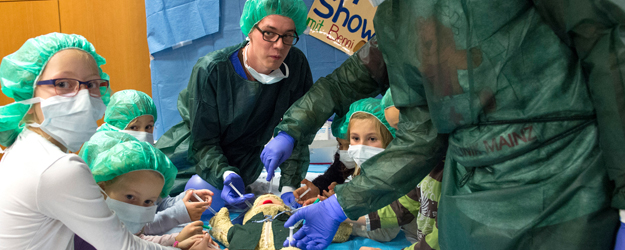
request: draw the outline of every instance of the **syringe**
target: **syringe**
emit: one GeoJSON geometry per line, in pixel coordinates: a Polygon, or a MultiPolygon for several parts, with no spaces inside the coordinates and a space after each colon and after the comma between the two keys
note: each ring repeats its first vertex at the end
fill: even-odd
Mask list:
{"type": "MultiPolygon", "coordinates": [[[[310,190],[311,192],[311,188],[308,188],[304,193],[303,192],[301,196],[300,194],[300,197],[304,197],[310,190]]],[[[299,198],[295,200],[297,201],[301,200],[299,199],[299,198]]]]}
{"type": "Polygon", "coordinates": [[[294,241],[293,235],[293,231],[295,227],[296,226],[293,226],[289,227],[290,231],[289,242],[289,247],[292,247],[292,241],[294,241]]]}
{"type": "MultiPolygon", "coordinates": [[[[229,183],[229,184],[235,191],[240,197],[245,197],[241,194],[243,193],[240,193],[232,183],[229,183]]],[[[246,205],[250,208],[252,208],[252,204],[250,204],[250,202],[246,199],[245,201],[246,205]]]]}
{"type": "Polygon", "coordinates": [[[272,186],[273,182],[273,177],[271,180],[270,178],[268,192],[269,193],[271,194],[272,193],[272,189],[273,185],[272,186]]]}
{"type": "MultiPolygon", "coordinates": [[[[305,192],[301,193],[303,194],[299,196],[300,198],[305,196],[311,189],[312,188],[308,188],[305,192]]],[[[293,207],[295,204],[297,202],[301,199],[297,198],[289,205],[289,206],[293,207]]]]}
{"type": "MultiPolygon", "coordinates": [[[[204,200],[203,200],[194,192],[192,192],[192,193],[197,200],[201,202],[204,202],[204,200]]],[[[207,208],[211,213],[215,214],[217,213],[212,207],[208,206],[207,208]]]]}

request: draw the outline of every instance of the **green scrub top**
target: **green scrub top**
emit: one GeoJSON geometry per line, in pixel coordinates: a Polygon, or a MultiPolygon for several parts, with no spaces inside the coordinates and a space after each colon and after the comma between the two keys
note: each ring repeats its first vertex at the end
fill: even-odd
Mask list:
{"type": "Polygon", "coordinates": [[[300,140],[308,140],[323,120],[333,113],[344,114],[352,101],[382,93],[389,84],[394,103],[401,113],[397,137],[386,150],[362,164],[362,174],[347,184],[336,186],[337,197],[346,214],[353,219],[382,207],[410,191],[438,162],[448,146],[438,221],[441,249],[611,249],[618,224],[617,208],[625,208],[625,166],[619,163],[625,156],[620,145],[625,144],[625,78],[625,44],[620,33],[625,22],[624,4],[609,0],[533,1],[487,1],[387,0],[378,7],[374,21],[377,35],[330,75],[320,79],[306,96],[293,105],[277,128],[300,140]]]}
{"type": "MultiPolygon", "coordinates": [[[[292,46],[284,61],[290,72],[289,77],[273,84],[263,84],[245,79],[236,72],[229,57],[247,44],[247,42],[212,52],[198,60],[194,68],[187,88],[179,94],[178,109],[183,121],[169,129],[156,143],[156,147],[162,150],[180,170],[172,194],[182,192],[185,184],[192,175],[197,174],[218,189],[223,187],[223,172],[232,171],[241,176],[246,186],[254,182],[258,177],[264,167],[260,159],[260,154],[265,145],[273,135],[273,130],[289,107],[312,87],[312,76],[306,57],[298,48],[292,46]]],[[[289,159],[280,166],[281,172],[280,186],[298,186],[308,169],[309,159],[307,144],[298,147],[289,159]]]]}

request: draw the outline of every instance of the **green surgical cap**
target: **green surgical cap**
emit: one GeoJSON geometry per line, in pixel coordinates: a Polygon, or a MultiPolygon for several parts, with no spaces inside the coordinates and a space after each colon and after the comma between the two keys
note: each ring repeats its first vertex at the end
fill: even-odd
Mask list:
{"type": "Polygon", "coordinates": [[[88,165],[91,165],[97,156],[101,153],[111,148],[115,145],[121,143],[131,141],[138,141],[135,137],[129,134],[121,132],[108,131],[96,132],[89,141],[85,142],[82,147],[78,154],[88,165]]]}
{"type": "Polygon", "coordinates": [[[387,120],[386,120],[384,112],[384,108],[381,104],[381,100],[374,98],[365,98],[367,99],[362,99],[355,102],[350,105],[350,108],[346,116],[347,118],[342,127],[341,126],[341,131],[347,131],[349,124],[350,119],[354,113],[362,112],[367,113],[372,115],[376,118],[387,128],[395,139],[396,133],[395,128],[391,127],[387,120]]]}
{"type": "MultiPolygon", "coordinates": [[[[32,98],[34,94],[35,81],[40,75],[49,59],[58,52],[67,49],[78,49],[89,53],[95,60],[102,79],[109,79],[108,75],[102,71],[101,65],[105,64],[105,59],[96,53],[94,46],[83,37],[79,35],[71,35],[60,33],[51,33],[26,40],[25,44],[15,52],[3,58],[0,64],[0,86],[3,93],[8,97],[18,101],[22,101],[32,98]]],[[[30,105],[15,103],[0,107],[0,145],[9,146],[13,143],[17,136],[24,128],[24,124],[20,124],[30,105]]],[[[110,92],[101,97],[106,105],[110,97],[110,92]]]]}
{"type": "MultiPolygon", "coordinates": [[[[88,157],[89,161],[86,161],[93,174],[96,183],[112,180],[116,177],[133,171],[144,170],[151,170],[160,173],[164,178],[164,185],[159,197],[166,197],[173,186],[175,178],[177,174],[177,169],[166,156],[162,152],[146,142],[141,142],[133,138],[129,138],[122,132],[107,131],[97,133],[98,137],[92,137],[89,143],[94,146],[98,145],[104,149],[100,149],[95,157],[88,157]]],[[[93,154],[94,150],[86,155],[93,154]]]]}
{"type": "Polygon", "coordinates": [[[331,125],[331,129],[333,136],[341,139],[348,140],[347,131],[346,132],[347,127],[343,127],[343,125],[345,121],[345,117],[341,117],[335,116],[335,117],[331,125]]]}
{"type": "Polygon", "coordinates": [[[106,131],[124,130],[131,121],[138,117],[145,115],[153,115],[155,122],[157,118],[157,113],[155,105],[151,97],[143,92],[135,90],[123,90],[113,94],[105,112],[104,121],[107,123],[100,127],[99,131],[108,130],[106,131]],[[111,129],[110,126],[116,127],[111,129]]]}
{"type": "Polygon", "coordinates": [[[386,92],[382,99],[381,100],[381,105],[382,105],[384,109],[386,109],[390,107],[394,107],[395,106],[392,98],[391,89],[389,88],[386,92]]]}
{"type": "Polygon", "coordinates": [[[252,30],[253,26],[263,19],[264,17],[275,14],[284,16],[292,19],[295,25],[297,34],[301,36],[306,28],[306,24],[308,9],[303,1],[304,0],[247,0],[244,6],[243,12],[241,16],[240,23],[241,31],[247,36],[252,30]]]}

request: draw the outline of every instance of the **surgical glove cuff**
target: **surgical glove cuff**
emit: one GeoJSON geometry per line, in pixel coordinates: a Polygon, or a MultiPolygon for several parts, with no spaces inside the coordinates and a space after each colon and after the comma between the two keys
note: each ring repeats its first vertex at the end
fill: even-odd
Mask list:
{"type": "MultiPolygon", "coordinates": [[[[242,182],[242,178],[236,173],[231,171],[226,171],[223,176],[224,181],[224,185],[228,185],[228,184],[233,182],[238,179],[240,179],[242,182]]],[[[233,183],[234,185],[239,184],[237,183],[233,183]]]]}
{"type": "Polygon", "coordinates": [[[292,145],[296,144],[295,143],[295,139],[285,132],[281,131],[282,132],[279,132],[277,136],[276,137],[276,138],[281,137],[279,138],[284,138],[286,140],[292,145]]]}
{"type": "Polygon", "coordinates": [[[238,174],[236,172],[232,171],[225,171],[223,175],[222,176],[222,177],[224,181],[224,183],[228,175],[229,176],[230,174],[234,174],[238,176],[238,174]]]}
{"type": "Polygon", "coordinates": [[[340,222],[346,221],[347,217],[347,216],[344,212],[338,201],[336,194],[335,194],[323,202],[327,202],[328,205],[326,207],[329,211],[328,215],[332,218],[340,222]]]}
{"type": "Polygon", "coordinates": [[[283,186],[281,191],[281,195],[284,195],[285,193],[294,192],[296,189],[294,187],[288,186],[283,186]]]}

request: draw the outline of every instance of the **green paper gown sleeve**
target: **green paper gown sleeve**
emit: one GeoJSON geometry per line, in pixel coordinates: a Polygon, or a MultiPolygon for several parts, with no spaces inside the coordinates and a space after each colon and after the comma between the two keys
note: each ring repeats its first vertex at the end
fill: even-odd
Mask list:
{"type": "Polygon", "coordinates": [[[340,116],[344,116],[353,102],[364,98],[376,96],[386,90],[388,81],[384,75],[386,71],[381,54],[377,48],[377,43],[375,38],[366,44],[355,54],[351,56],[338,68],[329,75],[319,79],[306,94],[290,107],[283,117],[283,121],[277,126],[274,135],[282,131],[290,135],[301,145],[308,145],[312,142],[317,131],[334,112],[340,116]],[[371,74],[371,70],[383,70],[383,73],[371,74]],[[375,54],[376,61],[367,57],[370,54],[375,54]]]}
{"type": "Polygon", "coordinates": [[[181,93],[178,106],[180,110],[184,107],[192,107],[185,112],[179,110],[184,122],[187,123],[191,131],[188,158],[194,161],[198,175],[219,189],[223,189],[223,173],[226,171],[232,171],[238,174],[239,169],[228,164],[228,160],[224,154],[220,145],[219,120],[217,106],[213,97],[217,94],[209,83],[218,81],[212,77],[218,74],[211,74],[212,67],[207,67],[208,59],[203,56],[193,68],[188,87],[181,93]],[[183,104],[179,102],[187,102],[183,104]]]}
{"type": "Polygon", "coordinates": [[[308,144],[311,144],[317,131],[333,113],[343,117],[347,112],[351,103],[360,99],[377,95],[385,89],[385,76],[378,76],[386,72],[381,55],[373,38],[371,42],[367,43],[359,52],[359,54],[378,53],[379,60],[366,66],[357,54],[352,56],[330,75],[320,78],[310,89],[307,94],[294,103],[285,114],[282,121],[276,128],[274,134],[284,131],[297,141],[291,157],[281,165],[281,174],[288,178],[281,178],[280,189],[284,186],[298,187],[305,176],[309,162],[308,144]],[[385,72],[377,75],[371,75],[368,68],[374,69],[372,67],[380,68],[385,72]],[[296,169],[296,165],[301,166],[296,169]]]}
{"type": "MultiPolygon", "coordinates": [[[[337,186],[336,192],[339,202],[350,219],[354,219],[383,207],[409,192],[426,176],[443,157],[447,137],[438,136],[436,128],[432,125],[424,98],[418,98],[409,102],[405,101],[397,107],[401,112],[398,136],[384,152],[363,164],[362,173],[347,184],[337,186]],[[370,190],[374,185],[377,190],[370,190]]],[[[276,128],[276,133],[284,131],[298,141],[310,144],[317,131],[333,113],[343,117],[347,112],[350,104],[357,100],[383,93],[388,85],[388,80],[385,62],[374,38],[348,59],[330,75],[320,78],[310,91],[293,105],[285,114],[283,120],[276,128]]],[[[413,93],[397,96],[425,96],[421,93],[413,93]]],[[[417,92],[414,88],[406,88],[410,91],[417,92]]]]}
{"type": "Polygon", "coordinates": [[[308,170],[310,160],[309,159],[309,150],[308,145],[301,142],[298,142],[293,151],[290,158],[286,161],[280,165],[281,173],[279,188],[280,191],[282,191],[282,187],[287,186],[298,188],[301,182],[305,177],[308,170]]]}
{"type": "Polygon", "coordinates": [[[604,153],[608,174],[616,185],[612,202],[612,206],[619,209],[625,209],[625,166],[621,163],[625,156],[625,152],[622,148],[625,143],[625,12],[625,2],[610,0],[579,0],[557,1],[534,0],[535,7],[541,15],[563,41],[574,48],[582,62],[582,66],[587,79],[592,100],[596,111],[600,138],[599,143],[604,153]]]}
{"type": "MultiPolygon", "coordinates": [[[[300,141],[298,140],[290,158],[280,165],[281,175],[279,186],[280,192],[284,186],[290,186],[295,188],[299,187],[301,182],[305,177],[308,170],[310,160],[309,157],[309,143],[306,143],[306,140],[300,141]]],[[[300,65],[300,70],[304,75],[303,79],[305,79],[304,88],[307,92],[313,86],[312,75],[308,62],[300,65]]],[[[299,98],[291,100],[291,103],[295,103],[299,98]]],[[[291,98],[299,97],[297,95],[291,98]]]]}

